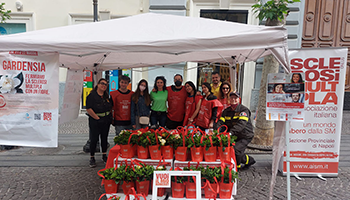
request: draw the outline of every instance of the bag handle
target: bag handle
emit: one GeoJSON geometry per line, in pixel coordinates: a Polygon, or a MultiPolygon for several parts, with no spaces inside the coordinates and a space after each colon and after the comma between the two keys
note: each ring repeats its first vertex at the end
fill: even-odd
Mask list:
{"type": "Polygon", "coordinates": [[[220,126],[217,130],[218,134],[219,133],[221,132],[219,131],[221,127],[225,127],[225,129],[224,133],[226,133],[228,129],[228,127],[224,124],[220,126]]]}
{"type": "MultiPolygon", "coordinates": [[[[114,198],[118,198],[118,196],[117,195],[113,195],[111,196],[106,200],[112,200],[114,198]]],[[[106,195],[107,195],[107,193],[103,193],[99,198],[99,200],[101,200],[102,197],[106,195]]]]}
{"type": "Polygon", "coordinates": [[[164,164],[166,164],[165,160],[163,156],[162,155],[156,168],[156,169],[162,164],[166,165],[164,164]]]}
{"type": "Polygon", "coordinates": [[[229,164],[230,168],[229,166],[229,183],[232,183],[232,171],[233,167],[234,167],[232,163],[228,161],[222,161],[221,166],[222,175],[222,179],[221,181],[223,184],[224,180],[224,169],[226,168],[226,164],[229,164]]]}

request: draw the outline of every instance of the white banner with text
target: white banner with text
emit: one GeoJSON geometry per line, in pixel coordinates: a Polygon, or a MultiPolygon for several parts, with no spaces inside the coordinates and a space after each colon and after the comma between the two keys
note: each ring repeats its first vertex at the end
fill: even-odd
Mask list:
{"type": "MultiPolygon", "coordinates": [[[[340,145],[345,81],[348,48],[325,48],[323,49],[313,49],[291,50],[289,52],[290,65],[292,74],[305,73],[305,103],[304,111],[305,118],[304,122],[291,122],[289,133],[290,157],[291,157],[290,170],[291,174],[306,175],[321,175],[336,176],[338,173],[338,169],[340,145]]],[[[284,161],[283,166],[283,171],[286,172],[286,164],[284,161]]]]}
{"type": "Polygon", "coordinates": [[[58,83],[59,53],[45,53],[33,51],[12,51],[10,52],[4,52],[0,53],[0,61],[1,65],[0,70],[0,145],[24,146],[43,147],[57,147],[58,129],[58,83]]]}

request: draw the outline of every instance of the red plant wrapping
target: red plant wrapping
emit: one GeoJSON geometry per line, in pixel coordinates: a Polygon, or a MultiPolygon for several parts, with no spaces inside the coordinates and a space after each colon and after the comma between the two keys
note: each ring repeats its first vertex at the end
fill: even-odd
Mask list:
{"type": "Polygon", "coordinates": [[[196,183],[192,182],[194,183],[192,183],[188,181],[187,183],[186,181],[186,198],[191,199],[195,199],[196,197],[196,183]]]}
{"type": "Polygon", "coordinates": [[[159,151],[159,145],[152,145],[154,146],[149,146],[149,150],[150,156],[152,160],[157,160],[161,159],[162,156],[161,151],[160,149],[159,151]]]}
{"type": "Polygon", "coordinates": [[[122,185],[122,188],[125,195],[127,195],[129,190],[133,187],[134,187],[134,182],[128,182],[124,181],[122,185]]]}
{"type": "Polygon", "coordinates": [[[174,154],[173,152],[173,148],[170,146],[162,146],[161,148],[162,154],[164,159],[173,159],[174,154]]]}
{"type": "Polygon", "coordinates": [[[175,198],[184,198],[185,187],[184,183],[180,183],[172,182],[172,197],[175,198]]]}
{"type": "Polygon", "coordinates": [[[137,154],[138,158],[142,159],[146,159],[150,156],[149,155],[148,147],[145,148],[145,147],[137,145],[137,154]]]}
{"type": "Polygon", "coordinates": [[[191,148],[191,155],[192,161],[196,162],[200,162],[203,161],[203,148],[201,147],[195,147],[195,146],[191,148]]]}
{"type": "Polygon", "coordinates": [[[138,193],[142,193],[146,196],[148,195],[149,191],[150,181],[142,181],[140,182],[136,181],[136,190],[138,193]]]}
{"type": "Polygon", "coordinates": [[[229,183],[225,183],[221,182],[219,184],[219,197],[222,199],[230,199],[232,196],[232,192],[233,184],[234,184],[233,182],[229,183]]]}
{"type": "Polygon", "coordinates": [[[204,189],[205,197],[206,198],[216,198],[217,194],[216,192],[218,188],[217,189],[218,185],[217,183],[212,183],[212,184],[208,182],[208,183],[204,189]],[[210,186],[208,185],[210,184],[210,186]]]}
{"type": "Polygon", "coordinates": [[[206,151],[205,147],[203,147],[204,156],[204,160],[207,162],[215,162],[217,158],[217,147],[209,147],[208,151],[207,149],[206,151]]]}
{"type": "Polygon", "coordinates": [[[104,185],[105,191],[107,194],[116,193],[118,189],[118,184],[116,184],[114,180],[104,180],[104,185]]]}
{"type": "Polygon", "coordinates": [[[187,147],[178,147],[175,151],[175,156],[176,160],[181,161],[187,161],[187,147]]]}
{"type": "Polygon", "coordinates": [[[226,147],[224,152],[222,149],[222,147],[217,148],[219,149],[220,160],[221,159],[223,161],[231,161],[231,151],[232,147],[230,146],[228,147],[226,147]]]}
{"type": "Polygon", "coordinates": [[[132,144],[129,144],[125,145],[120,145],[121,149],[121,157],[126,158],[132,158],[134,155],[134,146],[133,148],[132,144]]]}

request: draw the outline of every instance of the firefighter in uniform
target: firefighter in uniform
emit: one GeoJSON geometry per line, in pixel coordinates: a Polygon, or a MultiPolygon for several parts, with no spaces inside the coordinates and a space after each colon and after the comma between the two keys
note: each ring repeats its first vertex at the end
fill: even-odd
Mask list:
{"type": "Polygon", "coordinates": [[[217,128],[224,124],[228,127],[228,131],[232,135],[237,136],[236,143],[234,147],[237,164],[237,168],[242,168],[241,164],[244,164],[244,168],[248,168],[255,163],[254,158],[244,153],[247,146],[250,143],[254,136],[253,127],[250,119],[251,113],[249,109],[241,104],[239,104],[240,100],[240,95],[234,92],[230,92],[230,102],[231,106],[227,108],[223,111],[222,116],[217,124],[217,128]]]}

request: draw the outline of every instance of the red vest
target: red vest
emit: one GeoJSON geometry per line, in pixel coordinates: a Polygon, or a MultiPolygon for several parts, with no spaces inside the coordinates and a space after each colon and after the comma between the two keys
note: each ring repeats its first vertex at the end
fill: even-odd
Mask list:
{"type": "Polygon", "coordinates": [[[168,113],[167,115],[169,119],[173,121],[180,122],[184,119],[185,109],[185,102],[188,95],[188,94],[186,91],[184,85],[180,91],[176,92],[174,92],[171,88],[171,86],[169,86],[168,88],[167,86],[168,96],[168,113]]]}
{"type": "Polygon", "coordinates": [[[220,99],[218,100],[222,103],[223,107],[223,111],[224,110],[229,107],[230,107],[230,104],[228,104],[227,98],[223,98],[225,99],[220,99]]]}
{"type": "MultiPolygon", "coordinates": [[[[198,95],[194,96],[196,97],[187,97],[185,105],[186,105],[185,114],[183,125],[184,126],[186,126],[188,123],[188,119],[192,116],[196,109],[196,105],[197,105],[200,99],[202,99],[202,96],[198,95]]],[[[192,123],[195,123],[196,119],[198,115],[197,115],[193,121],[192,123]]]]}
{"type": "Polygon", "coordinates": [[[120,93],[120,92],[121,91],[117,90],[110,93],[110,94],[113,101],[113,107],[114,115],[114,119],[118,121],[127,121],[131,120],[131,97],[134,92],[131,91],[127,94],[120,93]]]}
{"type": "Polygon", "coordinates": [[[211,120],[212,116],[212,109],[215,107],[217,107],[217,116],[216,122],[219,118],[223,110],[223,106],[217,99],[211,100],[209,100],[209,101],[204,98],[203,97],[200,110],[196,120],[196,125],[197,125],[206,129],[209,128],[209,124],[211,120]]]}

